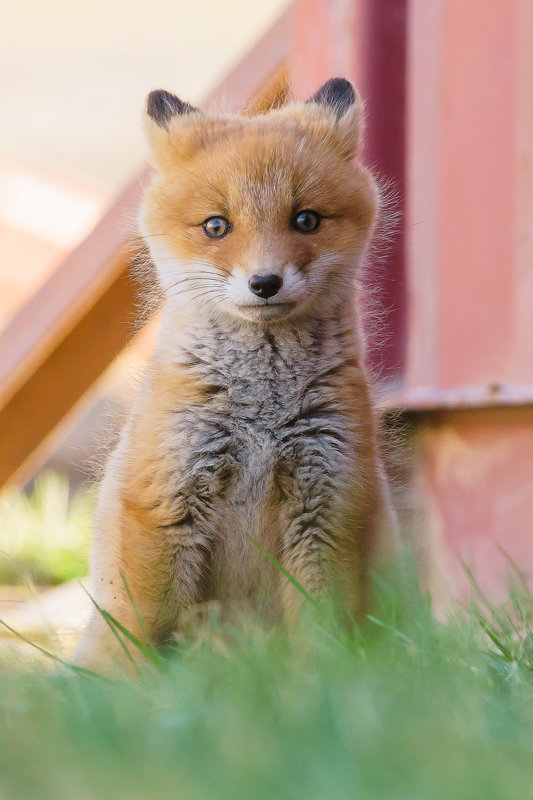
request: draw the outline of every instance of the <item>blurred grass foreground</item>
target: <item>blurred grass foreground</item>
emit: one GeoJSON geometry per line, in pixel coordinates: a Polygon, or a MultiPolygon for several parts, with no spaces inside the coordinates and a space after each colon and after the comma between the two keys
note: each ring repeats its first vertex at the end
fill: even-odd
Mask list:
{"type": "MultiPolygon", "coordinates": [[[[347,632],[306,605],[300,629],[288,636],[284,630],[267,631],[248,620],[238,629],[223,630],[215,622],[193,641],[183,641],[140,669],[139,675],[103,677],[78,672],[66,664],[49,673],[41,665],[5,656],[0,660],[0,797],[4,800],[79,800],[175,798],[186,800],[340,800],[507,800],[531,797],[533,790],[533,636],[531,628],[531,595],[519,571],[514,568],[514,587],[506,604],[493,609],[473,584],[473,604],[443,624],[432,617],[429,597],[419,592],[412,570],[408,604],[384,581],[377,584],[377,602],[372,617],[347,632]]],[[[33,576],[53,582],[84,568],[91,497],[84,496],[68,502],[68,486],[55,477],[48,477],[29,499],[15,493],[3,497],[1,511],[3,542],[33,576]],[[46,554],[42,565],[36,566],[38,550],[46,554]],[[41,538],[31,546],[32,530],[41,538]],[[15,548],[17,530],[22,536],[15,548]]]]}

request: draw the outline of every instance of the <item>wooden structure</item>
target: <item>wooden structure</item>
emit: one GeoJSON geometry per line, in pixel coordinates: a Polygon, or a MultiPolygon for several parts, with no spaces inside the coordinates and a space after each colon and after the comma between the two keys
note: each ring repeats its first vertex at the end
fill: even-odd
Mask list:
{"type": "MultiPolygon", "coordinates": [[[[216,91],[236,107],[252,99],[268,102],[282,90],[288,76],[297,97],[309,95],[331,75],[345,75],[357,83],[368,104],[368,132],[364,160],[395,185],[404,219],[385,263],[370,280],[387,312],[388,338],[378,353],[385,385],[384,407],[403,410],[412,424],[412,480],[418,489],[425,522],[420,527],[430,582],[435,588],[440,573],[453,576],[460,591],[463,580],[456,553],[471,560],[484,586],[501,586],[506,564],[496,546],[502,546],[526,572],[533,572],[533,313],[533,93],[533,6],[526,0],[419,0],[297,0],[268,35],[216,91]]],[[[45,454],[50,435],[128,338],[127,320],[132,318],[134,292],[127,276],[127,244],[116,221],[137,203],[139,185],[130,186],[94,231],[0,338],[0,483],[29,475],[45,454]]]]}

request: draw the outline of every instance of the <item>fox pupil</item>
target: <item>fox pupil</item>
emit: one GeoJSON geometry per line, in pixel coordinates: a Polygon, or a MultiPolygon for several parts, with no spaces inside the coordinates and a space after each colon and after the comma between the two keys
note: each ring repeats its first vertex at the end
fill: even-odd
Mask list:
{"type": "Polygon", "coordinates": [[[213,217],[206,220],[203,224],[203,228],[206,235],[210,238],[221,238],[227,234],[230,230],[230,223],[224,217],[213,217]]]}
{"type": "Polygon", "coordinates": [[[292,220],[292,227],[300,232],[305,233],[313,232],[318,229],[321,219],[319,214],[310,210],[300,211],[292,220]]]}

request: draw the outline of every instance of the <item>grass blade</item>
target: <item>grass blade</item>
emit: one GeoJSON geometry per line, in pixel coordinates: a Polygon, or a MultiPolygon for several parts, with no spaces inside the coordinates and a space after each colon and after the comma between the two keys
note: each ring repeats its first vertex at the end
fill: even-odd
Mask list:
{"type": "Polygon", "coordinates": [[[496,635],[488,626],[483,620],[480,620],[480,624],[483,629],[487,635],[495,645],[507,661],[513,662],[515,659],[511,651],[500,641],[496,635]]]}
{"type": "Polygon", "coordinates": [[[316,608],[320,607],[318,603],[297,580],[295,577],[290,574],[280,562],[259,543],[252,536],[248,535],[249,539],[260,552],[280,571],[306,600],[316,608]]]}
{"type": "Polygon", "coordinates": [[[103,609],[101,611],[104,618],[108,623],[113,625],[119,631],[149,660],[156,664],[151,649],[145,645],[132,633],[124,626],[112,615],[103,609]]]}
{"type": "Polygon", "coordinates": [[[367,619],[374,624],[380,627],[393,634],[402,641],[412,646],[414,645],[413,640],[401,631],[393,626],[388,624],[377,618],[371,615],[367,615],[367,619]]]}
{"type": "Polygon", "coordinates": [[[151,659],[155,664],[164,661],[156,649],[147,632],[144,623],[133,598],[130,588],[122,571],[119,572],[120,576],[125,588],[129,600],[134,612],[141,631],[145,639],[148,644],[146,645],[152,655],[151,659]]]}
{"type": "Polygon", "coordinates": [[[137,665],[123,640],[120,636],[108,613],[99,605],[95,599],[81,582],[78,583],[87,595],[95,607],[107,624],[123,650],[137,672],[139,672],[137,665]]]}
{"type": "Polygon", "coordinates": [[[0,619],[0,624],[13,634],[15,637],[29,645],[40,652],[47,657],[76,672],[99,678],[102,677],[97,673],[90,670],[67,661],[52,653],[28,638],[7,624],[4,620],[0,619]]]}

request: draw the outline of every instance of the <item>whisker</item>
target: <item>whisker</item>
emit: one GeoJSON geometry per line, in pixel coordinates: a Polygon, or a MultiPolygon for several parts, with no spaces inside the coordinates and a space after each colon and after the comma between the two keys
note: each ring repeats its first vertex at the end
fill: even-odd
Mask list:
{"type": "MultiPolygon", "coordinates": [[[[212,295],[214,294],[214,290],[215,289],[211,288],[197,295],[193,298],[193,302],[200,298],[210,294],[212,295]]],[[[219,292],[218,294],[221,296],[219,292]]]]}
{"type": "Polygon", "coordinates": [[[196,280],[206,282],[222,285],[224,279],[214,276],[210,276],[207,275],[199,277],[200,276],[183,277],[169,286],[168,289],[172,289],[176,286],[186,282],[190,282],[191,283],[196,280]]]}
{"type": "Polygon", "coordinates": [[[207,289],[213,292],[217,287],[199,284],[196,285],[182,288],[175,292],[172,292],[170,296],[174,298],[191,291],[207,289]]]}
{"type": "Polygon", "coordinates": [[[173,291],[168,293],[168,296],[175,297],[196,291],[206,289],[210,289],[214,291],[219,289],[219,287],[211,285],[205,284],[198,284],[191,286],[179,287],[173,291]]]}
{"type": "Polygon", "coordinates": [[[199,309],[200,310],[202,310],[210,299],[211,300],[219,301],[224,299],[224,295],[220,294],[217,295],[213,295],[213,297],[208,299],[204,300],[204,302],[200,304],[199,309]]]}
{"type": "Polygon", "coordinates": [[[220,264],[212,264],[211,262],[207,261],[200,261],[196,262],[205,266],[211,266],[211,268],[218,269],[222,270],[225,273],[230,276],[232,275],[232,271],[226,268],[220,264]]]}
{"type": "MultiPolygon", "coordinates": [[[[180,273],[188,272],[192,274],[196,272],[199,273],[203,272],[207,272],[210,274],[216,274],[216,271],[219,270],[229,276],[233,275],[230,271],[220,265],[214,265],[207,261],[205,262],[201,262],[204,266],[208,266],[212,269],[206,270],[184,270],[179,268],[180,273]]],[[[173,257],[170,256],[166,257],[161,257],[157,259],[157,261],[164,262],[174,262],[177,260],[173,257]]],[[[147,259],[148,261],[151,259],[147,259]]]]}

